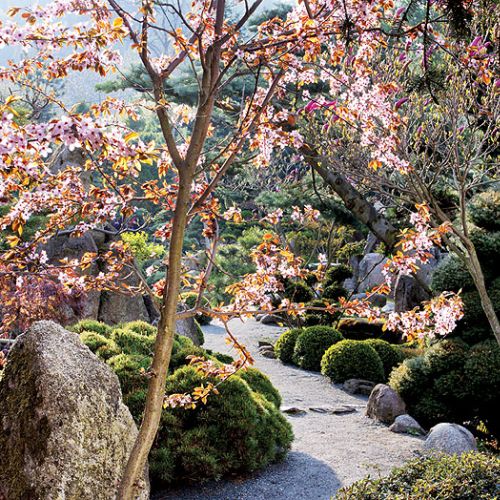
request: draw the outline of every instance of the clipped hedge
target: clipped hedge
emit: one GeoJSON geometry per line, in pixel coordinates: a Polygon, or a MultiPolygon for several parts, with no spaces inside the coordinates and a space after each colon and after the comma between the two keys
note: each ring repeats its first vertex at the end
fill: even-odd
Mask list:
{"type": "Polygon", "coordinates": [[[343,336],[338,331],[333,328],[324,326],[312,326],[302,330],[298,336],[296,341],[293,356],[293,361],[303,369],[319,371],[321,366],[321,360],[326,350],[335,343],[343,340],[343,336]]]}
{"type": "Polygon", "coordinates": [[[293,355],[297,338],[302,331],[303,330],[299,328],[295,328],[286,331],[280,336],[275,344],[274,349],[277,358],[281,360],[284,363],[290,364],[293,363],[293,355]]]}
{"type": "Polygon", "coordinates": [[[394,469],[389,476],[374,480],[369,478],[358,481],[353,484],[338,491],[335,499],[342,500],[425,500],[433,499],[452,500],[484,500],[497,498],[500,473],[500,458],[482,453],[471,452],[460,455],[444,455],[413,459],[400,468],[394,469]]]}
{"type": "Polygon", "coordinates": [[[365,379],[376,383],[384,381],[384,366],[379,356],[373,347],[363,341],[347,340],[343,340],[331,346],[325,353],[321,361],[321,370],[322,374],[328,377],[335,383],[340,383],[352,378],[365,379]]]}

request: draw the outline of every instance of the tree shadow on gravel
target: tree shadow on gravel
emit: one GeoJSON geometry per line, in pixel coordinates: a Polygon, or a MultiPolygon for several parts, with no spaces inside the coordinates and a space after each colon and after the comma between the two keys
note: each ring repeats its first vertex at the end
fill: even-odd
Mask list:
{"type": "Polygon", "coordinates": [[[232,479],[227,479],[182,487],[176,487],[166,491],[158,492],[152,496],[152,500],[298,500],[302,499],[313,500],[329,500],[341,486],[340,482],[332,468],[325,463],[304,453],[291,451],[284,463],[274,464],[259,472],[244,478],[232,479]]]}

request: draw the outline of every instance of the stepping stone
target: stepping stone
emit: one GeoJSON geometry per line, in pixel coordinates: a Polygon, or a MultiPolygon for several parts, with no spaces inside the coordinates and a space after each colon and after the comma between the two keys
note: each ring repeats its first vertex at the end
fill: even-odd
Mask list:
{"type": "Polygon", "coordinates": [[[296,407],[290,407],[282,409],[282,412],[292,416],[301,416],[306,415],[307,412],[303,409],[296,407]]]}
{"type": "Polygon", "coordinates": [[[326,406],[322,407],[310,407],[309,410],[316,413],[326,414],[341,415],[346,414],[353,413],[357,411],[354,407],[347,405],[343,405],[336,407],[330,407],[326,406]]]}

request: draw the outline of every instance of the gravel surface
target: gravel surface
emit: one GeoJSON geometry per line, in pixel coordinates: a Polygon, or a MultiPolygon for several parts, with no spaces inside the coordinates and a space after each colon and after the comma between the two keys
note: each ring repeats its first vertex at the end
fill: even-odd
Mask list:
{"type": "MultiPolygon", "coordinates": [[[[283,463],[275,464],[249,477],[224,480],[167,491],[155,496],[156,500],[172,499],[213,500],[303,500],[326,500],[331,498],[339,488],[366,476],[377,477],[388,474],[392,468],[411,458],[422,447],[422,440],[416,437],[389,432],[386,426],[375,422],[364,416],[367,398],[362,396],[352,396],[330,382],[319,373],[309,372],[283,364],[277,360],[265,358],[258,353],[258,340],[275,341],[283,329],[258,323],[252,320],[245,323],[234,320],[231,324],[232,330],[250,350],[256,359],[256,366],[268,375],[283,397],[282,409],[293,407],[306,411],[305,415],[299,416],[286,415],[293,427],[295,439],[288,457],[283,463]],[[341,415],[313,412],[310,408],[339,408],[345,405],[355,408],[355,412],[341,415]]],[[[225,331],[219,325],[210,325],[203,328],[205,335],[205,347],[221,352],[231,354],[230,348],[224,343],[225,331]]]]}

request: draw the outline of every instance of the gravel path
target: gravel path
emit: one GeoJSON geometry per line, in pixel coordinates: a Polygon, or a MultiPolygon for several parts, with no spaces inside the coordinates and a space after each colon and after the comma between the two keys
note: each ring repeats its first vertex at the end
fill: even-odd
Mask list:
{"type": "MultiPolygon", "coordinates": [[[[400,465],[421,448],[422,442],[420,438],[389,432],[386,426],[376,423],[364,416],[367,398],[348,394],[319,374],[284,365],[280,361],[265,358],[259,354],[257,348],[259,340],[276,340],[283,329],[276,327],[263,325],[252,320],[245,323],[234,320],[231,326],[238,339],[248,347],[256,359],[256,366],[268,375],[283,397],[283,407],[297,407],[308,411],[304,416],[287,416],[293,427],[295,439],[288,457],[283,463],[272,465],[261,472],[244,479],[227,480],[182,488],[157,495],[155,499],[202,500],[328,500],[340,488],[368,475],[375,477],[388,474],[393,467],[400,465]],[[337,407],[347,405],[357,408],[355,413],[335,415],[310,411],[310,407],[337,407]]],[[[224,340],[224,330],[219,325],[204,326],[205,338],[205,347],[221,352],[232,354],[224,340]]]]}

